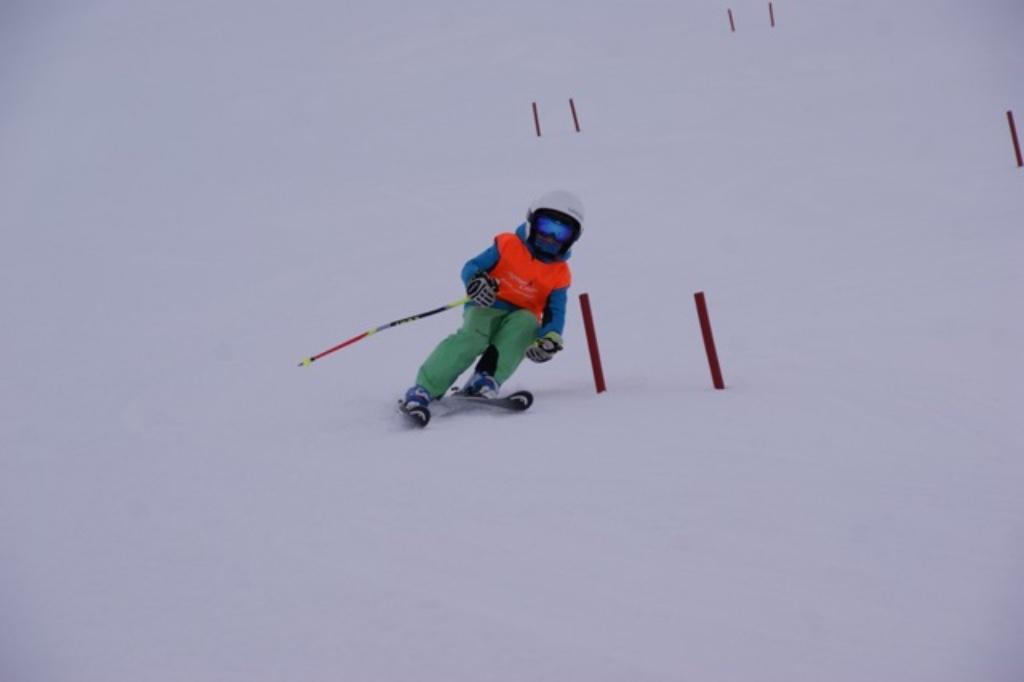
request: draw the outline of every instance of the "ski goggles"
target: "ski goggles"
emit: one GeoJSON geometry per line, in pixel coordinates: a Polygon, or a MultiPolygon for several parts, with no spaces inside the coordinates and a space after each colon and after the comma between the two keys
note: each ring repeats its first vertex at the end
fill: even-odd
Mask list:
{"type": "Polygon", "coordinates": [[[576,227],[546,214],[541,213],[536,215],[535,220],[535,228],[538,235],[554,240],[560,243],[565,243],[571,241],[576,232],[576,227]]]}

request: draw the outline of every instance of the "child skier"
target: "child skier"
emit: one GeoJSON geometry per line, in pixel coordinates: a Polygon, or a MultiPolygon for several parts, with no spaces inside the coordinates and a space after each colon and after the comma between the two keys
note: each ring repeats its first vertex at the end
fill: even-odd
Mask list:
{"type": "Polygon", "coordinates": [[[575,195],[566,191],[552,191],[541,196],[529,208],[526,222],[513,233],[499,233],[490,247],[466,263],[461,274],[470,302],[465,306],[462,327],[439,344],[419,369],[415,384],[406,392],[403,409],[424,421],[430,418],[426,407],[432,399],[441,398],[459,376],[479,357],[477,368],[462,389],[466,394],[490,398],[497,396],[499,387],[513,374],[525,355],[535,362],[546,362],[563,348],[562,336],[571,275],[568,263],[571,247],[582,234],[583,205],[575,195]]]}

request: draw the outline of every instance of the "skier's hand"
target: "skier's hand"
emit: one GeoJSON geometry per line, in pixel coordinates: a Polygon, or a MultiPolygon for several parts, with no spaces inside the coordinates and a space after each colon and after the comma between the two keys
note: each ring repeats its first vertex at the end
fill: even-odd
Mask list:
{"type": "Polygon", "coordinates": [[[534,362],[541,363],[551,360],[555,354],[563,349],[562,339],[558,333],[552,331],[537,339],[526,351],[526,357],[534,362]]]}
{"type": "Polygon", "coordinates": [[[495,304],[499,283],[486,272],[480,272],[470,279],[466,286],[466,291],[471,300],[476,304],[482,307],[489,307],[495,304]]]}

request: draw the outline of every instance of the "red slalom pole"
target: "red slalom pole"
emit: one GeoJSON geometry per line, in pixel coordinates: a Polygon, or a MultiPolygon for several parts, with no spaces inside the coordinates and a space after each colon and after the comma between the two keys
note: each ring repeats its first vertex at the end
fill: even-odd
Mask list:
{"type": "Polygon", "coordinates": [[[725,388],[723,379],[715,346],[704,294],[704,292],[696,292],[695,297],[696,305],[705,347],[713,382],[714,388],[721,390],[725,388]]]}
{"type": "Polygon", "coordinates": [[[1006,112],[1017,162],[1017,167],[1024,167],[1024,158],[1022,155],[1014,119],[1013,113],[1011,110],[1006,112]]]}
{"type": "Polygon", "coordinates": [[[576,107],[572,98],[569,99],[571,111],[576,132],[579,133],[580,131],[580,127],[577,115],[576,107]]]}
{"type": "Polygon", "coordinates": [[[770,23],[771,27],[775,28],[775,19],[773,7],[773,3],[769,1],[768,6],[769,7],[770,23]]]}
{"type": "Polygon", "coordinates": [[[589,297],[588,293],[584,293],[579,296],[587,340],[594,377],[596,392],[599,394],[606,391],[606,386],[598,347],[596,337],[589,297]]]}
{"type": "Polygon", "coordinates": [[[733,33],[736,30],[732,11],[731,9],[727,9],[731,30],[733,33]]]}
{"type": "Polygon", "coordinates": [[[539,138],[541,135],[541,129],[540,127],[538,110],[536,102],[533,102],[532,105],[533,115],[535,124],[536,134],[539,138]]]}

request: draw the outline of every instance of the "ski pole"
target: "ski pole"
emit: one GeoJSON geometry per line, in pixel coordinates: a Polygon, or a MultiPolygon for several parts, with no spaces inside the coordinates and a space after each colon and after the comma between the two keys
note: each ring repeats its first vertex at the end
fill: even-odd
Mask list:
{"type": "Polygon", "coordinates": [[[323,357],[383,330],[403,324],[415,321],[442,312],[469,302],[470,298],[466,296],[450,303],[428,311],[390,322],[369,330],[351,338],[333,347],[301,361],[298,366],[306,366],[323,357]]]}

